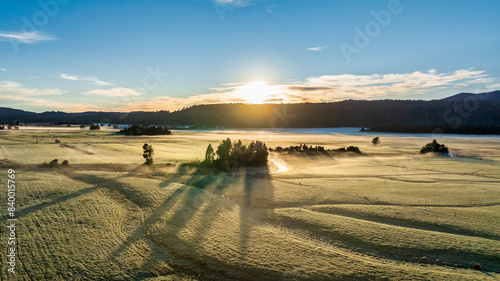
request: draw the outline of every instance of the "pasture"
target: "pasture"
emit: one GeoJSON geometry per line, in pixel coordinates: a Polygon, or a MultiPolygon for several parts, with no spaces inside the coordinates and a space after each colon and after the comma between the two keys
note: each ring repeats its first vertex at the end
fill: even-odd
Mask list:
{"type": "Polygon", "coordinates": [[[371,144],[372,135],[302,134],[253,130],[215,131],[175,131],[169,136],[118,136],[115,130],[90,131],[77,128],[22,128],[18,130],[0,131],[0,165],[4,171],[0,177],[1,186],[7,187],[7,169],[16,170],[17,260],[16,274],[7,273],[6,188],[0,194],[1,224],[1,280],[451,280],[499,280],[500,273],[500,139],[493,137],[440,137],[438,141],[449,146],[452,157],[419,155],[420,147],[433,140],[427,136],[409,135],[380,135],[381,143],[376,146],[371,144]],[[200,173],[184,163],[202,160],[208,143],[215,147],[227,137],[247,144],[252,140],[261,140],[270,147],[305,144],[331,149],[353,145],[359,147],[364,154],[357,156],[314,156],[271,153],[268,170],[243,169],[229,173],[200,173]],[[145,142],[154,146],[155,152],[153,166],[143,166],[142,146],[145,142]],[[69,160],[69,165],[52,168],[41,165],[54,159],[69,160]]]}

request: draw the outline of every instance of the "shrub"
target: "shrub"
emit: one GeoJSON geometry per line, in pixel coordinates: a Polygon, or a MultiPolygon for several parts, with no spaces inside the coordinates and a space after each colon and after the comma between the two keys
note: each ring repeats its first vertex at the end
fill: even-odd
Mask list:
{"type": "Polygon", "coordinates": [[[375,145],[379,144],[380,142],[380,140],[378,136],[376,137],[372,140],[372,144],[375,145]]]}
{"type": "Polygon", "coordinates": [[[346,150],[351,152],[360,153],[361,153],[360,149],[358,147],[352,146],[348,146],[346,150]]]}
{"type": "Polygon", "coordinates": [[[63,166],[68,166],[69,165],[69,161],[68,160],[64,160],[62,163],[63,166]]]}
{"type": "Polygon", "coordinates": [[[480,264],[479,263],[475,263],[473,266],[474,271],[475,270],[480,270],[478,271],[482,270],[482,268],[480,264]]]}
{"type": "Polygon", "coordinates": [[[57,166],[58,164],[58,159],[55,159],[53,160],[49,163],[50,164],[48,165],[52,168],[57,166]]]}
{"type": "Polygon", "coordinates": [[[61,141],[57,139],[55,141],[56,144],[59,144],[61,141]]]}
{"type": "Polygon", "coordinates": [[[439,153],[448,154],[449,152],[448,148],[445,145],[441,144],[440,144],[434,139],[432,143],[429,143],[424,146],[420,151],[421,154],[430,153],[439,153]]]}
{"type": "Polygon", "coordinates": [[[91,124],[90,129],[91,130],[100,130],[100,126],[97,124],[91,124]]]}

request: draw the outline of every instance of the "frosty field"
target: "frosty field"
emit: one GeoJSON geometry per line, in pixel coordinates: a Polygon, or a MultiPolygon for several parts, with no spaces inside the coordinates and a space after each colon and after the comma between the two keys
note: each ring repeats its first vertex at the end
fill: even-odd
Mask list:
{"type": "Polygon", "coordinates": [[[1,280],[499,280],[500,274],[500,137],[442,136],[437,140],[450,148],[451,157],[418,154],[421,147],[433,139],[430,135],[379,134],[381,143],[375,147],[371,142],[374,135],[311,132],[242,130],[198,131],[175,131],[169,136],[129,137],[116,134],[115,130],[90,131],[77,128],[28,128],[0,131],[1,197],[1,280]],[[252,140],[264,141],[268,147],[296,145],[300,143],[332,149],[351,145],[359,147],[363,154],[359,156],[313,156],[270,153],[269,172],[258,170],[241,170],[230,173],[199,173],[193,168],[182,164],[203,159],[208,143],[215,147],[227,137],[247,144],[252,140]],[[15,276],[7,272],[7,169],[16,170],[17,258],[15,276]],[[142,146],[145,142],[154,146],[154,163],[151,167],[143,165],[142,146]],[[54,159],[69,160],[69,166],[52,168],[41,165],[54,159]]]}

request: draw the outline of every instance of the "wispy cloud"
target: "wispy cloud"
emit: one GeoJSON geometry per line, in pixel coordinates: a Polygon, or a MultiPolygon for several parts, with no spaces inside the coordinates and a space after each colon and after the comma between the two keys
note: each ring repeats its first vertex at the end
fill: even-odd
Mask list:
{"type": "Polygon", "coordinates": [[[82,93],[84,95],[94,95],[112,97],[123,97],[140,96],[143,94],[142,93],[138,91],[133,89],[120,87],[115,87],[117,88],[107,89],[96,89],[92,90],[82,93]]]}
{"type": "Polygon", "coordinates": [[[19,83],[11,81],[0,81],[0,99],[9,99],[12,97],[18,97],[20,96],[25,97],[32,96],[55,95],[61,95],[65,92],[59,89],[31,89],[23,87],[23,85],[19,83]]]}
{"type": "Polygon", "coordinates": [[[280,14],[275,11],[275,8],[279,7],[279,5],[269,5],[268,7],[267,5],[266,11],[267,13],[275,15],[279,18],[282,19],[286,19],[286,17],[284,17],[284,16],[280,14]]]}
{"type": "Polygon", "coordinates": [[[320,46],[318,47],[314,47],[308,48],[308,50],[313,51],[317,51],[319,52],[327,48],[327,46],[320,46]]]}
{"type": "Polygon", "coordinates": [[[500,89],[500,84],[490,84],[492,85],[487,85],[486,88],[489,89],[500,89]]]}
{"type": "Polygon", "coordinates": [[[38,31],[26,32],[16,32],[0,31],[0,41],[4,41],[15,42],[25,44],[34,44],[41,41],[48,41],[57,39],[54,36],[46,34],[43,33],[38,31]]]}
{"type": "Polygon", "coordinates": [[[115,85],[112,83],[100,80],[98,78],[90,76],[68,75],[70,74],[63,73],[65,74],[61,74],[58,76],[57,77],[61,79],[77,81],[86,81],[91,82],[96,85],[100,86],[104,86],[115,85]]]}
{"type": "Polygon", "coordinates": [[[4,68],[0,68],[0,71],[6,71],[8,70],[4,68]]]}
{"type": "Polygon", "coordinates": [[[213,0],[215,4],[222,5],[229,5],[237,7],[244,7],[250,5],[250,3],[253,1],[249,0],[213,0]]]}
{"type": "Polygon", "coordinates": [[[0,100],[8,100],[8,106],[15,108],[20,108],[28,106],[41,109],[45,111],[61,110],[67,112],[74,112],[97,111],[109,111],[111,107],[107,106],[103,106],[87,103],[82,103],[76,102],[70,103],[60,102],[48,99],[44,99],[35,97],[23,96],[19,96],[3,95],[0,91],[0,100]]]}
{"type": "MultiPolygon", "coordinates": [[[[448,73],[438,73],[432,69],[427,72],[422,72],[416,71],[411,73],[393,74],[352,75],[348,74],[338,75],[327,75],[307,78],[305,82],[298,83],[292,87],[318,88],[319,90],[313,95],[316,101],[326,101],[350,98],[366,99],[381,98],[396,98],[400,96],[420,94],[428,93],[434,91],[443,91],[447,89],[454,89],[455,85],[460,84],[461,88],[476,84],[482,84],[490,78],[486,71],[479,70],[463,69],[448,73]]],[[[297,88],[289,88],[292,90],[297,90],[297,88]]],[[[304,90],[299,88],[299,93],[304,90]]]]}

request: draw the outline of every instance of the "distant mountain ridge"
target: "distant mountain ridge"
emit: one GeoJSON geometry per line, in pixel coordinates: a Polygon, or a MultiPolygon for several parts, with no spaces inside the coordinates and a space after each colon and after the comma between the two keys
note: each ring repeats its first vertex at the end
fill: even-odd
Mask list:
{"type": "Polygon", "coordinates": [[[191,125],[201,128],[222,127],[233,128],[301,128],[340,127],[377,127],[381,128],[400,127],[410,128],[418,126],[422,128],[440,127],[444,128],[467,127],[500,127],[500,90],[495,92],[476,94],[462,93],[439,100],[423,101],[401,100],[350,100],[327,103],[279,104],[260,104],[256,105],[242,104],[221,104],[197,105],[179,111],[171,112],[166,111],[121,113],[117,112],[86,112],[82,113],[48,112],[38,113],[8,108],[0,108],[0,123],[7,123],[46,123],[69,124],[92,123],[175,125],[191,125]],[[478,101],[471,105],[471,100],[478,101]]]}
{"type": "Polygon", "coordinates": [[[496,90],[498,91],[495,91],[484,93],[475,94],[471,93],[460,93],[440,100],[447,101],[459,101],[468,99],[485,100],[500,101],[500,90],[496,90]]]}

